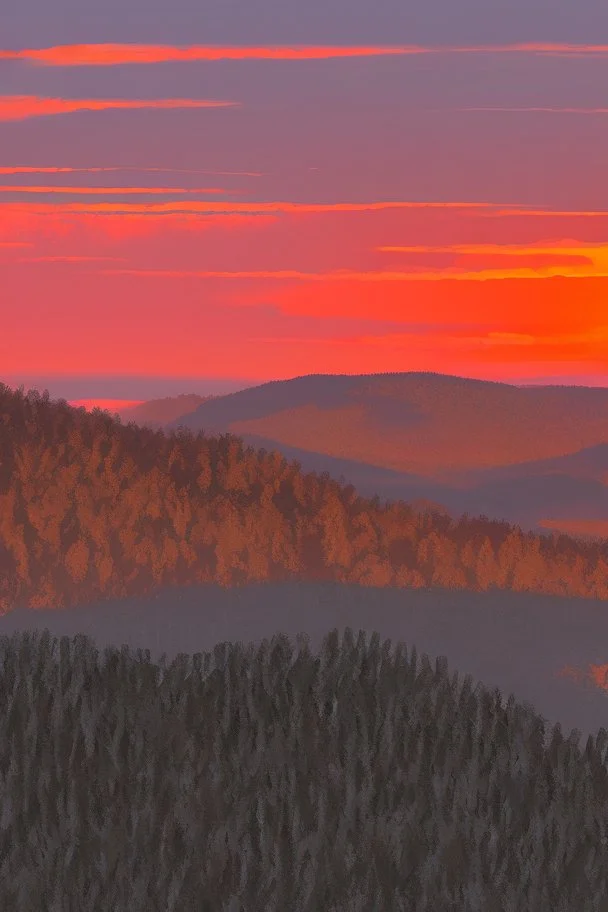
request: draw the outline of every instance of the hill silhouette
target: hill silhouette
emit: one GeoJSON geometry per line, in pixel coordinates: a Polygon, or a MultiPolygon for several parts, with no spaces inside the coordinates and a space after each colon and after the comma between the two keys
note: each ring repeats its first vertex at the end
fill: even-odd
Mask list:
{"type": "Polygon", "coordinates": [[[167,423],[168,430],[181,426],[210,433],[234,433],[255,448],[275,449],[308,471],[324,472],[353,484],[361,495],[389,500],[423,498],[437,502],[450,514],[488,515],[540,534],[549,528],[579,530],[581,534],[601,534],[608,517],[608,390],[598,388],[555,386],[522,387],[437,374],[403,373],[352,376],[316,375],[269,383],[221,397],[167,423]]]}
{"type": "Polygon", "coordinates": [[[541,386],[520,388],[509,384],[429,373],[410,373],[363,375],[313,375],[266,383],[203,403],[192,412],[174,421],[168,428],[180,426],[212,433],[254,434],[277,443],[399,471],[438,478],[451,471],[482,468],[557,457],[604,442],[608,433],[608,388],[541,386]]]}

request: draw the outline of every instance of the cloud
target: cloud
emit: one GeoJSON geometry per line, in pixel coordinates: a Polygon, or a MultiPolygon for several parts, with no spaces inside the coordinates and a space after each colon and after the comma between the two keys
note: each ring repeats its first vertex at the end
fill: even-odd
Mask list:
{"type": "MultiPolygon", "coordinates": [[[[561,253],[570,253],[574,251],[580,251],[581,247],[574,241],[565,241],[547,246],[539,243],[524,245],[487,243],[483,244],[426,245],[404,246],[380,246],[376,248],[380,252],[431,253],[449,253],[469,255],[484,255],[490,253],[496,253],[506,256],[518,256],[561,253]]],[[[601,249],[607,245],[601,243],[585,245],[584,249],[596,248],[601,249]]]]}
{"type": "Polygon", "coordinates": [[[159,187],[92,187],[70,186],[39,186],[17,185],[0,185],[0,193],[28,193],[41,194],[54,193],[78,195],[111,195],[150,194],[154,195],[191,194],[227,194],[237,192],[223,188],[209,187],[205,188],[159,187]]]}
{"type": "Polygon", "coordinates": [[[541,113],[573,114],[586,115],[603,115],[608,114],[608,108],[604,107],[583,108],[579,107],[560,107],[550,106],[538,107],[524,106],[520,107],[506,106],[473,106],[471,107],[461,107],[454,109],[459,111],[480,112],[492,112],[541,113]]]}
{"type": "Polygon", "coordinates": [[[608,45],[549,43],[527,43],[500,45],[438,46],[401,45],[397,46],[306,46],[300,45],[278,46],[224,46],[196,45],[190,46],[102,43],[96,44],[61,45],[35,49],[0,50],[0,59],[25,61],[46,66],[110,66],[130,64],[155,64],[160,63],[229,60],[323,60],[328,59],[374,57],[392,55],[405,56],[427,54],[523,54],[545,56],[608,56],[608,45]]]}
{"type": "Polygon", "coordinates": [[[15,166],[0,167],[0,175],[27,174],[48,174],[81,173],[127,172],[146,173],[169,173],[192,174],[202,174],[224,176],[240,176],[259,177],[263,176],[263,172],[214,170],[208,169],[194,169],[159,167],[123,167],[119,166],[99,167],[51,167],[15,166]]]}
{"type": "Polygon", "coordinates": [[[393,271],[377,270],[360,271],[345,269],[316,272],[296,270],[236,270],[232,271],[165,269],[101,269],[104,274],[176,279],[184,278],[265,280],[332,283],[337,282],[381,282],[479,281],[513,279],[541,279],[559,277],[582,278],[608,278],[608,244],[577,244],[573,242],[549,245],[508,245],[488,244],[437,246],[379,247],[380,251],[416,253],[448,253],[486,257],[497,254],[517,260],[513,265],[488,267],[481,265],[474,267],[458,265],[428,269],[413,268],[393,271]],[[527,258],[536,258],[536,262],[526,265],[527,258]]]}
{"type": "Polygon", "coordinates": [[[429,53],[428,49],[411,47],[343,46],[217,46],[197,45],[188,47],[165,45],[124,44],[103,44],[62,45],[40,49],[0,50],[0,59],[24,60],[44,66],[109,66],[131,64],[153,64],[169,62],[184,62],[230,60],[314,60],[338,58],[350,58],[429,53]]]}
{"type": "Polygon", "coordinates": [[[226,101],[186,99],[157,99],[153,100],[117,99],[69,99],[34,96],[2,95],[0,99],[0,121],[14,121],[43,116],[59,115],[85,111],[100,111],[112,109],[170,109],[231,107],[240,106],[240,102],[226,101]]]}
{"type": "MultiPolygon", "coordinates": [[[[37,214],[49,213],[78,214],[85,213],[100,214],[167,215],[181,214],[204,215],[238,215],[242,214],[255,215],[286,213],[303,214],[380,211],[394,209],[426,210],[430,209],[447,210],[490,210],[505,204],[486,202],[397,201],[342,202],[334,203],[304,203],[285,201],[234,202],[196,201],[177,201],[151,204],[129,203],[73,203],[51,204],[35,203],[9,204],[13,211],[30,211],[37,214]]],[[[8,211],[8,204],[2,208],[8,211]]]]}
{"type": "Polygon", "coordinates": [[[0,240],[0,248],[17,248],[30,247],[34,245],[30,242],[14,241],[6,241],[0,240]]]}
{"type": "Polygon", "coordinates": [[[515,207],[503,209],[499,207],[493,209],[481,210],[476,214],[483,217],[496,217],[500,218],[511,217],[519,217],[523,216],[530,217],[553,218],[604,218],[608,217],[608,210],[565,210],[537,209],[515,206],[515,207]]]}
{"type": "MultiPolygon", "coordinates": [[[[137,276],[155,278],[241,279],[318,282],[389,282],[474,281],[517,279],[540,279],[557,277],[608,278],[608,255],[588,265],[564,265],[493,269],[463,270],[456,268],[436,269],[432,271],[384,271],[380,270],[358,271],[345,269],[323,272],[308,272],[296,270],[224,271],[170,270],[154,269],[117,269],[101,270],[103,274],[137,276]]],[[[608,246],[603,249],[608,254],[608,246]]]]}
{"type": "Polygon", "coordinates": [[[7,239],[20,238],[54,243],[58,238],[69,239],[71,243],[78,243],[85,238],[96,243],[108,241],[121,243],[136,239],[152,239],[159,236],[194,235],[209,231],[224,233],[261,228],[278,221],[280,216],[274,213],[253,214],[239,213],[204,215],[185,213],[172,214],[161,217],[149,217],[143,204],[136,213],[117,214],[104,211],[101,218],[97,212],[66,212],[64,203],[20,203],[0,203],[0,236],[7,239]]]}
{"type": "Polygon", "coordinates": [[[125,262],[127,258],[121,257],[108,256],[66,255],[49,255],[47,256],[25,257],[20,258],[19,262],[38,263],[50,263],[57,262],[66,263],[95,262],[100,261],[125,262]]]}
{"type": "MultiPolygon", "coordinates": [[[[525,262],[528,258],[537,260],[537,264],[500,268],[479,268],[473,271],[457,265],[434,269],[432,276],[463,280],[476,280],[518,278],[583,277],[608,277],[608,243],[578,243],[574,241],[563,241],[559,243],[519,245],[483,244],[428,246],[383,246],[376,248],[379,252],[437,254],[446,253],[464,257],[493,258],[498,260],[511,258],[525,262]],[[549,261],[542,263],[542,257],[549,261]]],[[[413,271],[412,276],[422,280],[430,279],[431,274],[413,271]]]]}
{"type": "Polygon", "coordinates": [[[520,204],[508,205],[496,202],[437,201],[372,201],[364,202],[308,203],[284,201],[257,201],[253,202],[200,200],[188,201],[175,200],[170,202],[146,203],[117,202],[7,203],[1,205],[0,210],[6,215],[100,215],[149,218],[165,216],[196,219],[206,216],[245,216],[260,217],[266,215],[293,214],[323,214],[365,212],[391,210],[452,210],[456,212],[467,212],[475,217],[494,218],[518,217],[555,218],[608,218],[608,210],[554,210],[549,208],[539,209],[520,204]]]}

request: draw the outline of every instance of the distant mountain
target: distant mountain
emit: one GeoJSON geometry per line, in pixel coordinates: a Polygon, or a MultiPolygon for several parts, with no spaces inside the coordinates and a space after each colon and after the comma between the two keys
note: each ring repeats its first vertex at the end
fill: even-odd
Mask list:
{"type": "MultiPolygon", "coordinates": [[[[608,521],[608,388],[541,386],[521,388],[511,385],[435,374],[403,373],[353,376],[317,375],[267,383],[209,401],[167,424],[167,429],[183,426],[212,433],[234,432],[249,445],[278,451],[288,459],[297,459],[305,471],[327,472],[334,478],[344,477],[365,497],[377,496],[384,500],[425,498],[438,503],[451,514],[485,515],[520,525],[523,529],[547,532],[549,522],[580,523],[608,521]]],[[[575,535],[580,526],[569,526],[575,535]]]]}
{"type": "Polygon", "coordinates": [[[177,396],[150,400],[134,406],[129,406],[116,410],[125,424],[132,421],[140,425],[158,429],[177,419],[181,418],[192,412],[200,405],[216,397],[212,396],[203,397],[196,394],[181,394],[177,396]]]}
{"type": "Polygon", "coordinates": [[[256,435],[290,447],[440,480],[451,472],[502,466],[533,460],[546,460],[608,442],[608,388],[542,386],[521,388],[507,384],[437,374],[412,372],[368,375],[312,375],[281,381],[273,381],[200,404],[193,412],[169,423],[171,427],[183,426],[215,433],[229,431],[238,435],[256,435]]]}
{"type": "MultiPolygon", "coordinates": [[[[595,482],[608,486],[608,441],[559,456],[547,459],[526,461],[510,465],[504,465],[483,469],[470,470],[452,474],[449,478],[452,483],[456,483],[464,487],[482,484],[489,484],[516,479],[554,475],[595,482]]],[[[608,426],[605,435],[608,437],[608,426]]]]}

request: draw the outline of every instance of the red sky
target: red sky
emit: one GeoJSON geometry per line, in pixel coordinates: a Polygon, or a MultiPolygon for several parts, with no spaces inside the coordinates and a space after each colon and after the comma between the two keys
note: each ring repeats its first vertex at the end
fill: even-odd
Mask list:
{"type": "Polygon", "coordinates": [[[180,42],[125,38],[92,22],[77,35],[68,26],[48,45],[16,17],[9,44],[0,49],[0,366],[0,382],[31,382],[71,399],[137,400],[180,392],[204,392],[307,373],[426,370],[516,382],[571,382],[608,385],[608,94],[608,47],[589,38],[575,42],[529,33],[523,14],[517,40],[485,40],[481,31],[436,41],[400,42],[388,29],[384,40],[341,42],[319,25],[316,41],[294,24],[292,40],[260,42],[256,32],[206,44],[204,28],[186,30],[180,42]]]}

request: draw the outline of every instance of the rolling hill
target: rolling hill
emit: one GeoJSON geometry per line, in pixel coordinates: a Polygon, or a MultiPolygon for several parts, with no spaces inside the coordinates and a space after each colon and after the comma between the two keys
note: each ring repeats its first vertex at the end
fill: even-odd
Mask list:
{"type": "Polygon", "coordinates": [[[546,386],[522,387],[436,374],[404,373],[353,376],[315,375],[268,383],[207,401],[167,423],[167,430],[182,426],[212,434],[229,432],[239,435],[252,447],[276,450],[289,459],[296,459],[306,471],[327,472],[334,478],[342,477],[364,496],[389,500],[422,498],[436,502],[451,514],[488,515],[539,533],[551,528],[599,535],[608,519],[608,390],[600,388],[546,386]]]}
{"type": "Polygon", "coordinates": [[[521,388],[506,384],[428,373],[363,375],[313,375],[268,383],[210,400],[170,423],[169,427],[185,426],[195,431],[203,428],[210,433],[253,434],[288,446],[402,472],[439,479],[453,471],[494,467],[561,456],[608,441],[608,389],[554,386],[521,388]]]}

